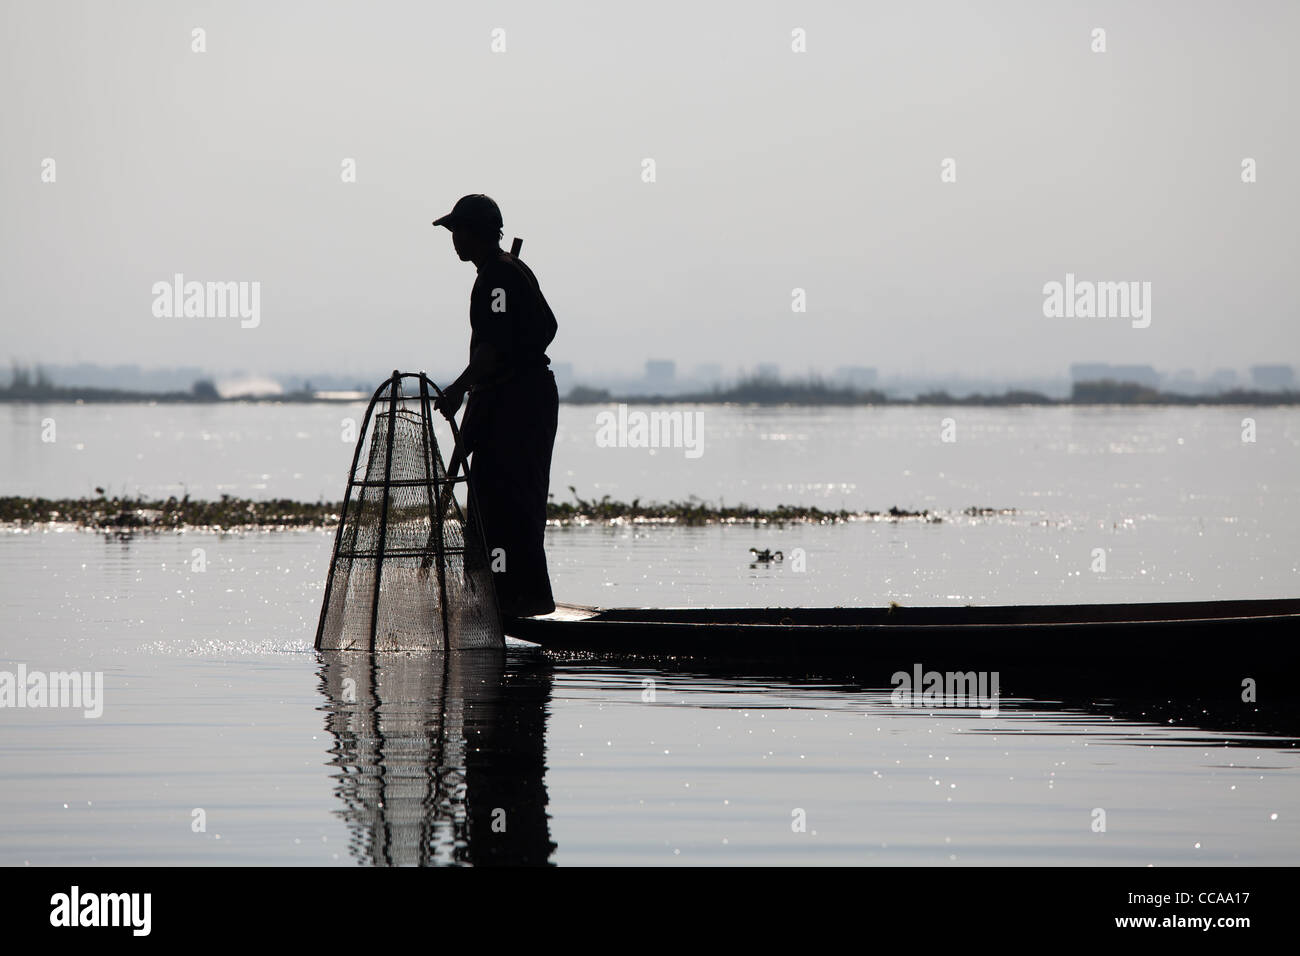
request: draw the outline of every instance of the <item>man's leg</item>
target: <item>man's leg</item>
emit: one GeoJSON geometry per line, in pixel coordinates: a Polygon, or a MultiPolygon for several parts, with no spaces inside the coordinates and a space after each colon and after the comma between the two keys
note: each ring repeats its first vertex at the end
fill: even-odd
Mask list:
{"type": "Polygon", "coordinates": [[[531,405],[534,412],[529,430],[526,481],[526,498],[522,503],[524,510],[524,525],[527,529],[525,578],[520,582],[521,613],[542,614],[555,610],[544,545],[551,462],[558,421],[558,395],[553,374],[547,371],[542,374],[531,405]]]}

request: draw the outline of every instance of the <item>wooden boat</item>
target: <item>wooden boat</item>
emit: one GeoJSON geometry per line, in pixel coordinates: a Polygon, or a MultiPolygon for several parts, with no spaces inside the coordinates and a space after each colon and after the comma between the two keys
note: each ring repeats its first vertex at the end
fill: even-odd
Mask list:
{"type": "Polygon", "coordinates": [[[684,657],[716,663],[755,660],[845,665],[956,666],[987,669],[1044,666],[1056,668],[1097,667],[1110,671],[1146,665],[1169,671],[1194,670],[1203,673],[1226,667],[1256,669],[1223,675],[1234,682],[1296,664],[1300,627],[1300,599],[1168,603],[978,607],[782,608],[598,608],[562,604],[550,615],[509,622],[506,634],[551,650],[596,652],[603,655],[684,657]]]}

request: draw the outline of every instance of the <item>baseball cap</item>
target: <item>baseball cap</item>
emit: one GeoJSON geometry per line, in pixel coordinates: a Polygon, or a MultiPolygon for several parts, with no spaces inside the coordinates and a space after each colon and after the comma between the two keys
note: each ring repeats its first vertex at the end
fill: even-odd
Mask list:
{"type": "Polygon", "coordinates": [[[479,226],[487,228],[501,229],[503,225],[502,215],[495,201],[483,194],[473,194],[464,196],[456,202],[451,212],[433,221],[433,225],[454,229],[464,226],[479,226]]]}

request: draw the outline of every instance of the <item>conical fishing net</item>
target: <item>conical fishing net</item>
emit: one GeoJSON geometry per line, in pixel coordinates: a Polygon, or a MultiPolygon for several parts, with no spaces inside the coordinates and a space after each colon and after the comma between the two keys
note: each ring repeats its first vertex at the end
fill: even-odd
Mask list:
{"type": "MultiPolygon", "coordinates": [[[[468,494],[467,474],[447,474],[434,433],[430,390],[438,391],[426,375],[397,372],[375,392],[363,420],[344,499],[315,645],[319,649],[412,650],[502,647],[504,642],[493,581],[473,507],[462,508],[454,490],[463,486],[468,494]],[[408,396],[401,388],[404,380],[414,380],[419,389],[408,396]]],[[[452,421],[453,438],[459,440],[452,421]]]]}

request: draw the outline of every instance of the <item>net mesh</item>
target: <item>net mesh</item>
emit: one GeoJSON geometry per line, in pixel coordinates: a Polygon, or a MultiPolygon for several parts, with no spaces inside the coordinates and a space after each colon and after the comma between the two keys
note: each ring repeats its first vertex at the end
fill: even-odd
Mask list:
{"type": "Polygon", "coordinates": [[[316,640],[318,649],[409,650],[504,647],[495,591],[480,530],[468,521],[455,491],[468,488],[464,475],[447,475],[432,425],[430,383],[424,375],[395,375],[377,391],[366,414],[348,482],[316,640]],[[401,382],[408,377],[418,379],[419,393],[404,395],[401,382]]]}

